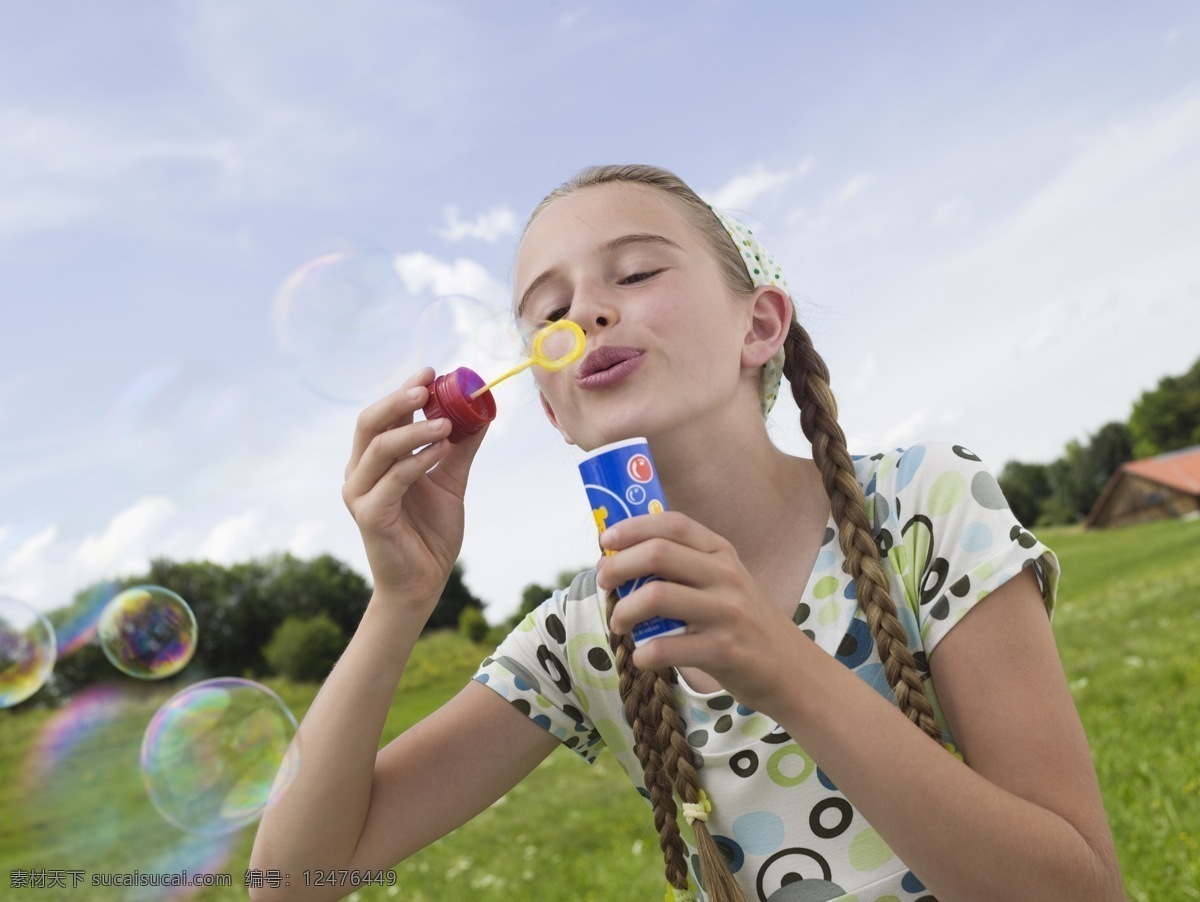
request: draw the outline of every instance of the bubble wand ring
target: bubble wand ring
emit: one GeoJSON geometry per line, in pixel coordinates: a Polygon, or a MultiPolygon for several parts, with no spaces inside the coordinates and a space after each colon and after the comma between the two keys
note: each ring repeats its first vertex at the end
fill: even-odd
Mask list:
{"type": "Polygon", "coordinates": [[[446,416],[453,426],[447,441],[455,444],[476,433],[496,416],[496,403],[489,390],[506,379],[534,365],[539,365],[550,371],[561,370],[582,355],[586,338],[581,326],[569,320],[560,320],[551,323],[539,330],[534,337],[529,358],[486,385],[478,374],[464,366],[436,378],[430,388],[430,398],[423,409],[427,419],[446,416]],[[573,343],[569,350],[557,357],[547,356],[545,344],[550,337],[563,332],[569,333],[573,343]]]}
{"type": "Polygon", "coordinates": [[[582,329],[576,322],[564,319],[551,322],[536,333],[533,339],[530,356],[517,366],[495,379],[472,394],[472,399],[476,398],[510,377],[517,374],[534,365],[538,365],[547,370],[553,372],[561,370],[577,359],[582,354],[586,339],[582,329]],[[571,333],[573,340],[571,348],[564,354],[558,357],[547,357],[544,349],[546,340],[557,333],[565,331],[571,333]]]}

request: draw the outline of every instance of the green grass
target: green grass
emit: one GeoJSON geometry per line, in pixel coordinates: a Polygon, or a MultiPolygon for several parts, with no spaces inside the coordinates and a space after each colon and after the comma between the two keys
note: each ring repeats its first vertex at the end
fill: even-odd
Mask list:
{"type": "Polygon", "coordinates": [[[1103,532],[1083,533],[1077,530],[1040,531],[1039,536],[1059,553],[1064,570],[1055,630],[1066,673],[1090,742],[1129,897],[1135,900],[1200,899],[1200,655],[1200,521],[1158,523],[1103,532]]]}
{"type": "MultiPolygon", "coordinates": [[[[1200,899],[1200,656],[1200,521],[1161,523],[1097,534],[1065,529],[1038,532],[1058,552],[1064,568],[1054,628],[1071,688],[1088,734],[1130,899],[1200,899]]],[[[361,888],[350,897],[357,900],[574,899],[660,899],[665,885],[649,812],[611,756],[604,754],[592,768],[561,748],[520,785],[476,819],[396,867],[398,887],[361,888]]],[[[56,772],[37,780],[36,744],[53,722],[54,711],[0,711],[0,897],[36,900],[135,900],[129,889],[10,889],[14,869],[82,870],[86,874],[199,868],[206,850],[159,818],[145,797],[136,760],[145,723],[170,692],[154,686],[121,686],[130,692],[113,701],[56,772]],[[182,851],[191,855],[174,868],[161,864],[182,851]]],[[[445,633],[420,642],[385,727],[385,742],[456,693],[489,649],[445,633]]],[[[254,830],[233,835],[231,849],[208,849],[209,870],[231,875],[234,887],[202,890],[190,898],[201,900],[245,899],[243,882],[254,830]]],[[[317,687],[269,680],[299,719],[307,709],[317,687]]],[[[143,898],[167,898],[151,890],[143,898]]]]}

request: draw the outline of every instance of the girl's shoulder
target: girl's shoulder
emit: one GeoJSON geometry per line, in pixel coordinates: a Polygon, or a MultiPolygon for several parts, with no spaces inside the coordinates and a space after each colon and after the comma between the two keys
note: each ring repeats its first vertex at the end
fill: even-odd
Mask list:
{"type": "Polygon", "coordinates": [[[964,445],[943,441],[927,441],[873,454],[852,456],[857,478],[868,498],[874,495],[937,502],[965,496],[988,509],[1004,509],[1008,506],[993,474],[980,457],[964,445]]]}

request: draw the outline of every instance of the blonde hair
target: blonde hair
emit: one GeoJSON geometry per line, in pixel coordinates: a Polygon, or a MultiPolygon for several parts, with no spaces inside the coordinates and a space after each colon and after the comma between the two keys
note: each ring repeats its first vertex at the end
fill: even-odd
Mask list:
{"type": "MultiPolygon", "coordinates": [[[[856,581],[858,605],[865,617],[899,708],[921,729],[940,743],[942,735],[922,686],[922,680],[897,613],[843,431],[837,421],[837,406],[829,384],[829,370],[794,314],[785,343],[784,371],[800,413],[801,427],[810,444],[836,522],[846,572],[856,581]]],[[[688,885],[687,853],[678,827],[676,794],[683,803],[698,803],[701,784],[674,696],[675,672],[670,669],[642,671],[632,663],[632,636],[609,634],[619,677],[619,690],[652,806],[669,885],[683,891],[688,885]]],[[[555,200],[588,187],[612,183],[631,183],[659,189],[678,202],[690,222],[706,238],[730,290],[738,294],[749,294],[754,287],[737,247],[708,205],[683,181],[667,170],[643,164],[589,167],[547,195],[531,214],[530,223],[555,200]]],[[[705,891],[714,902],[734,902],[745,899],[725,859],[702,820],[693,823],[705,891]]],[[[609,620],[618,597],[610,589],[606,599],[609,620]]]]}

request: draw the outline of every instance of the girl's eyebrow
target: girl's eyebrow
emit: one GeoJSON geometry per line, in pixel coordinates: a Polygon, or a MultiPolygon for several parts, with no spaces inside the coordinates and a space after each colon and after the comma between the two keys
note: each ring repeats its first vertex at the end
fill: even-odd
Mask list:
{"type": "MultiPolygon", "coordinates": [[[[661,245],[679,250],[684,250],[681,246],[672,240],[661,235],[650,233],[633,233],[618,237],[606,243],[599,248],[600,254],[606,254],[632,244],[648,243],[661,245]]],[[[556,267],[551,267],[540,274],[533,280],[523,294],[517,309],[516,316],[518,320],[522,315],[527,302],[534,292],[546,283],[560,275],[560,270],[556,267]]]]}

